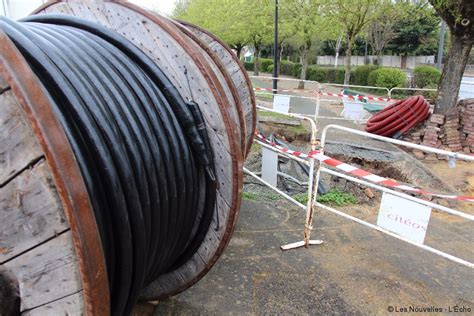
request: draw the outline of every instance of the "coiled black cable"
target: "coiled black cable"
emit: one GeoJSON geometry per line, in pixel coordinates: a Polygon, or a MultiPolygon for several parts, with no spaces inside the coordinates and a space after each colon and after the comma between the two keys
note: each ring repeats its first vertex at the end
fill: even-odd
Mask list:
{"type": "Polygon", "coordinates": [[[19,23],[0,17],[0,29],[8,35],[28,62],[54,101],[52,112],[58,117],[72,147],[86,184],[97,221],[106,260],[111,296],[112,315],[129,314],[139,295],[141,289],[163,274],[171,271],[187,261],[201,245],[215,212],[216,188],[213,157],[202,114],[194,101],[184,101],[166,76],[145,54],[123,37],[94,23],[64,15],[41,15],[27,18],[19,23]]]}

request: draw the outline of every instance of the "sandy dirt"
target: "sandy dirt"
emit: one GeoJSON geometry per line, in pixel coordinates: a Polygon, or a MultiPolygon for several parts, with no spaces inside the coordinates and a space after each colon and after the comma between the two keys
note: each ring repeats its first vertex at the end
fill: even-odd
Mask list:
{"type": "MultiPolygon", "coordinates": [[[[424,160],[423,162],[431,171],[448,184],[454,187],[462,194],[468,196],[474,196],[474,163],[459,161],[456,162],[456,168],[449,168],[447,161],[430,161],[424,160]]],[[[459,202],[456,208],[474,215],[474,203],[459,202]]]]}

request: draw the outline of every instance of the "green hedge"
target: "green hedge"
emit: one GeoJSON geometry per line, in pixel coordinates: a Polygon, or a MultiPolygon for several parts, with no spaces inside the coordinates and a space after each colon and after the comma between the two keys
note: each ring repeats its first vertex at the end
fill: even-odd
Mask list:
{"type": "Polygon", "coordinates": [[[326,80],[326,73],[323,68],[316,66],[308,66],[306,73],[306,80],[310,80],[314,81],[323,82],[326,80]]]}
{"type": "MultiPolygon", "coordinates": [[[[280,63],[280,74],[299,78],[301,71],[301,64],[295,63],[290,61],[282,60],[280,63]]],[[[273,73],[273,59],[264,58],[260,58],[259,61],[260,62],[259,69],[262,72],[273,73]]],[[[244,62],[244,66],[247,71],[253,71],[254,67],[254,62],[244,62]]]]}
{"type": "Polygon", "coordinates": [[[331,83],[344,84],[344,74],[345,72],[343,68],[329,68],[317,66],[308,66],[306,77],[306,80],[310,80],[325,83],[331,83]]]}
{"type": "Polygon", "coordinates": [[[413,72],[414,74],[414,83],[416,87],[420,88],[435,87],[437,86],[441,76],[441,71],[434,67],[428,66],[416,66],[413,72]]]}
{"type": "Polygon", "coordinates": [[[254,63],[252,62],[244,62],[244,68],[248,71],[253,71],[254,69],[254,63]]]}
{"type": "MultiPolygon", "coordinates": [[[[307,71],[306,80],[311,80],[321,82],[325,82],[343,84],[344,80],[344,68],[322,67],[314,65],[309,65],[307,71]]],[[[300,78],[301,74],[302,66],[301,64],[292,62],[290,61],[282,60],[280,64],[280,74],[282,75],[291,76],[296,78],[300,78]]],[[[260,65],[259,70],[262,72],[273,73],[273,59],[261,58],[259,59],[260,65]]],[[[244,66],[247,71],[253,71],[254,67],[254,62],[244,62],[244,66]]]]}
{"type": "Polygon", "coordinates": [[[283,60],[280,63],[280,73],[284,75],[293,76],[294,72],[294,67],[299,64],[297,64],[289,61],[283,60]]]}
{"type": "Polygon", "coordinates": [[[327,74],[327,82],[332,83],[343,84],[344,82],[345,70],[342,68],[329,68],[327,74]]]}
{"type": "Polygon", "coordinates": [[[390,89],[396,87],[402,87],[406,85],[407,77],[405,73],[399,69],[395,68],[378,68],[370,73],[368,79],[368,86],[384,87],[390,89]]]}
{"type": "Polygon", "coordinates": [[[300,78],[301,75],[302,65],[298,63],[295,63],[293,66],[293,67],[291,75],[292,76],[296,78],[300,78]]]}
{"type": "Polygon", "coordinates": [[[259,60],[260,64],[259,66],[259,70],[263,72],[271,72],[268,69],[268,68],[271,64],[273,67],[273,60],[271,59],[264,58],[260,58],[259,60]]]}
{"type": "Polygon", "coordinates": [[[368,84],[368,78],[371,72],[379,68],[377,65],[364,65],[362,66],[358,66],[354,71],[352,74],[352,84],[357,85],[367,86],[368,84]]]}

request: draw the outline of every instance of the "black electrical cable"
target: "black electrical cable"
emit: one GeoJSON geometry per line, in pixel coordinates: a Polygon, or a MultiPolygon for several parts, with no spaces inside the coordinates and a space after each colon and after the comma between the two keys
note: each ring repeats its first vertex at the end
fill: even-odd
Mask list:
{"type": "Polygon", "coordinates": [[[0,29],[8,35],[28,62],[54,101],[52,109],[65,131],[85,181],[101,237],[108,272],[112,315],[129,314],[142,289],[160,276],[182,265],[195,253],[205,237],[215,212],[216,186],[213,157],[202,114],[196,102],[183,100],[177,90],[163,72],[140,50],[121,36],[94,23],[64,15],[41,15],[27,18],[19,23],[0,17],[0,29]]]}

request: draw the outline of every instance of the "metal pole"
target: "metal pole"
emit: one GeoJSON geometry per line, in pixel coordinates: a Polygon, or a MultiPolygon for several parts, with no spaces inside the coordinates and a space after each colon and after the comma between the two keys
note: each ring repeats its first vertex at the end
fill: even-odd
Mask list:
{"type": "Polygon", "coordinates": [[[369,62],[368,61],[368,42],[366,38],[365,40],[365,48],[364,63],[366,66],[369,62]]]}
{"type": "Polygon", "coordinates": [[[275,0],[275,4],[274,23],[274,60],[273,77],[276,79],[273,79],[273,93],[275,94],[277,93],[278,85],[278,74],[279,57],[278,36],[278,0],[275,0]]]}
{"type": "Polygon", "coordinates": [[[444,40],[445,36],[446,24],[444,20],[442,20],[441,23],[440,34],[438,50],[437,59],[437,68],[441,70],[442,64],[443,53],[444,47],[444,40]]]}

